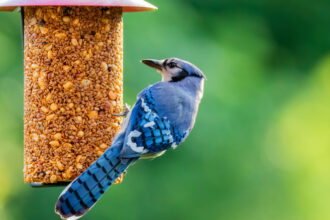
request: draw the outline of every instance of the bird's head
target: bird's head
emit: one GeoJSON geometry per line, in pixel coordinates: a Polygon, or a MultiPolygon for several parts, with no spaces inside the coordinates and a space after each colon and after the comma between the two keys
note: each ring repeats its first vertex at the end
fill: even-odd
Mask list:
{"type": "Polygon", "coordinates": [[[169,58],[167,59],[161,60],[147,59],[140,61],[143,63],[153,68],[154,68],[162,74],[163,81],[172,82],[176,82],[184,79],[187,77],[197,77],[202,79],[206,78],[205,77],[201,70],[199,69],[194,65],[186,61],[178,59],[179,58],[169,58]]]}

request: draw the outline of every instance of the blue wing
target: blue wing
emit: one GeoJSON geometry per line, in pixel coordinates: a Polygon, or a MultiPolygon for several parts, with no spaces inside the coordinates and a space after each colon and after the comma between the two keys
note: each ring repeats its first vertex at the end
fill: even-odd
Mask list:
{"type": "Polygon", "coordinates": [[[126,131],[125,144],[121,153],[122,158],[127,158],[138,157],[143,154],[150,153],[158,153],[163,151],[171,147],[175,147],[183,140],[186,135],[185,132],[180,132],[171,123],[166,117],[160,117],[158,111],[155,106],[155,100],[151,90],[148,88],[138,96],[138,99],[132,111],[126,131]]]}

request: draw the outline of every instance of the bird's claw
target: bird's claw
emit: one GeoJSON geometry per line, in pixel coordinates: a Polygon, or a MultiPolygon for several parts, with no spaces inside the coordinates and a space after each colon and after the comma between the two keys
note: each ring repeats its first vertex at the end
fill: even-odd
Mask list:
{"type": "Polygon", "coordinates": [[[125,102],[124,111],[123,112],[118,114],[113,114],[116,116],[121,116],[126,117],[130,111],[130,107],[131,109],[130,105],[129,105],[126,103],[125,102]]]}

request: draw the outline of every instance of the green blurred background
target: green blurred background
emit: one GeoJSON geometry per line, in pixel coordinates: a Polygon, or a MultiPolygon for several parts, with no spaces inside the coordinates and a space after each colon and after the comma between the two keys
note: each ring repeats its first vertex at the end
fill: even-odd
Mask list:
{"type": "MultiPolygon", "coordinates": [[[[138,62],[144,58],[164,58],[173,56],[189,60],[202,69],[207,77],[204,95],[195,127],[188,139],[175,151],[171,150],[162,157],[151,161],[140,161],[129,170],[122,184],[113,186],[84,219],[196,219],[257,220],[261,219],[318,220],[330,219],[330,12],[330,2],[326,0],[294,0],[290,1],[278,0],[259,1],[255,0],[165,0],[151,0],[160,9],[156,12],[125,14],[125,102],[133,105],[137,92],[161,78],[156,72],[138,62]]],[[[23,182],[23,74],[20,13],[0,13],[0,220],[15,219],[58,219],[53,210],[56,199],[63,188],[32,188],[23,182]]]]}

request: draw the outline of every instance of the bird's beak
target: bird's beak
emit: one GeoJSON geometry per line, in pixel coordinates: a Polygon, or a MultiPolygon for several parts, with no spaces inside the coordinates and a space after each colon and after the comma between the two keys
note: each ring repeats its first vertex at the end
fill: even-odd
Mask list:
{"type": "Polygon", "coordinates": [[[144,59],[146,60],[142,60],[141,62],[149,66],[158,70],[158,71],[162,71],[163,63],[164,62],[160,60],[148,59],[144,59]]]}

